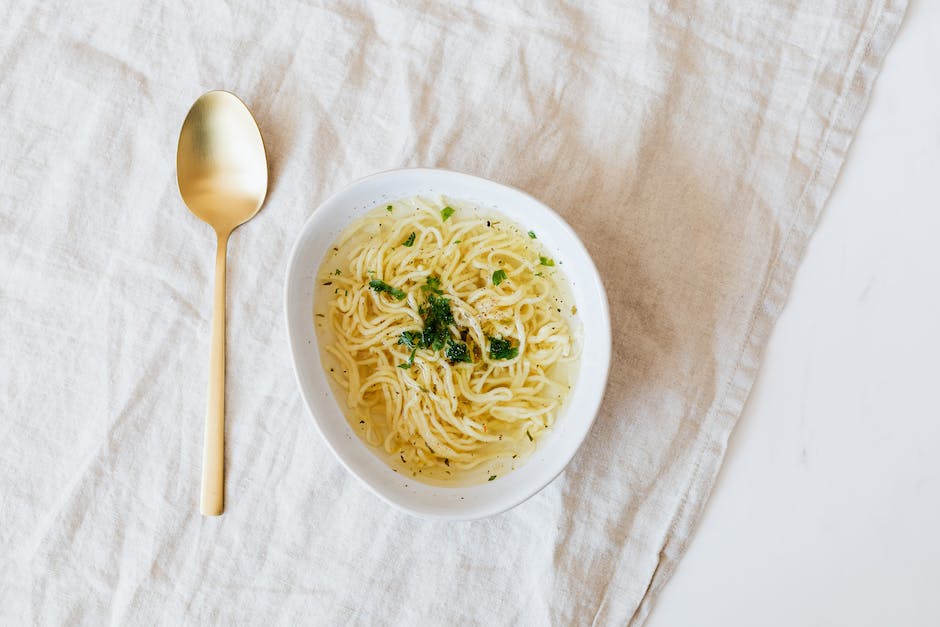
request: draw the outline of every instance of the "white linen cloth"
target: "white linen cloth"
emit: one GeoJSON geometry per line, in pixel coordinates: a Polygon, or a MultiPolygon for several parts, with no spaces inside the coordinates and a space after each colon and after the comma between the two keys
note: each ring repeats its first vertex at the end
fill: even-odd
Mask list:
{"type": "Polygon", "coordinates": [[[74,624],[639,625],[688,544],[813,226],[838,174],[880,65],[904,14],[904,0],[794,0],[719,2],[679,0],[642,3],[379,3],[230,2],[194,3],[3,2],[0,10],[0,624],[74,624]],[[283,277],[289,246],[305,218],[330,191],[373,171],[409,165],[451,168],[521,187],[558,210],[577,230],[601,269],[613,309],[614,359],[606,398],[594,429],[568,470],[540,494],[506,514],[473,523],[428,522],[392,510],[346,474],[317,435],[295,389],[282,318],[283,277]],[[212,88],[231,89],[245,100],[258,119],[270,156],[271,190],[261,214],[234,233],[229,246],[226,511],[222,518],[202,518],[198,504],[215,236],[180,202],[174,168],[178,127],[195,97],[212,88]]]}

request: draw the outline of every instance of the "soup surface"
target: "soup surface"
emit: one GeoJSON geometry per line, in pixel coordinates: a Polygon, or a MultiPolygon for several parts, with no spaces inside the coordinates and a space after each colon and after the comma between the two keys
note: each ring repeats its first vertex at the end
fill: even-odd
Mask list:
{"type": "Polygon", "coordinates": [[[379,206],[350,225],[336,241],[319,268],[313,315],[324,365],[337,399],[354,431],[396,471],[434,485],[468,485],[496,480],[521,465],[551,428],[575,380],[580,349],[575,320],[576,307],[558,261],[547,256],[535,233],[496,213],[456,199],[414,197],[379,206]]]}

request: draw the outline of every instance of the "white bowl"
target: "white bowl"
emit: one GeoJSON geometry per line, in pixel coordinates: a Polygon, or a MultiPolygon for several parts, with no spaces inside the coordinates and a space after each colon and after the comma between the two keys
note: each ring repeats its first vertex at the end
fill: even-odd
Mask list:
{"type": "Polygon", "coordinates": [[[608,304],[602,282],[589,254],[572,229],[552,210],[524,192],[488,180],[456,172],[432,169],[400,169],[375,174],[354,182],[322,203],[311,215],[298,236],[289,259],[285,285],[285,312],[293,365],[301,394],[323,438],[341,463],[379,497],[410,514],[433,518],[463,520],[495,515],[521,503],[550,483],[570,462],[591,427],[603,397],[610,363],[611,341],[608,304]],[[394,472],[352,431],[332,391],[321,363],[313,316],[316,273],[337,236],[355,219],[382,203],[404,197],[436,194],[471,202],[500,212],[527,229],[533,229],[570,283],[583,335],[583,347],[574,388],[552,430],[541,437],[536,450],[522,467],[494,481],[472,486],[449,488],[427,485],[394,472]]]}

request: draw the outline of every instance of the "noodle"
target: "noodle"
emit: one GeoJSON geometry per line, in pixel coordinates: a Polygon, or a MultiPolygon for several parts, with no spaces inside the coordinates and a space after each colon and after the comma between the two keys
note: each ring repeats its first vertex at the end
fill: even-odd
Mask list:
{"type": "Polygon", "coordinates": [[[574,312],[561,274],[544,254],[536,238],[500,216],[481,214],[475,206],[449,200],[447,205],[413,197],[382,206],[361,217],[342,234],[320,268],[316,314],[323,361],[346,408],[347,420],[367,443],[382,450],[393,468],[428,482],[484,481],[516,467],[553,422],[568,394],[578,352],[569,314],[574,312]]]}

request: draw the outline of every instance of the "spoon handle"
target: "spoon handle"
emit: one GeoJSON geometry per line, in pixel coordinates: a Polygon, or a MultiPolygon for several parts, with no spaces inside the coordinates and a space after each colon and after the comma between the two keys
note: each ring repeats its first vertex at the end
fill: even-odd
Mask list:
{"type": "Polygon", "coordinates": [[[224,497],[224,433],[225,359],[226,253],[229,233],[218,232],[216,261],[213,315],[211,326],[211,345],[203,460],[201,494],[201,514],[208,516],[217,516],[222,514],[224,497]]]}

